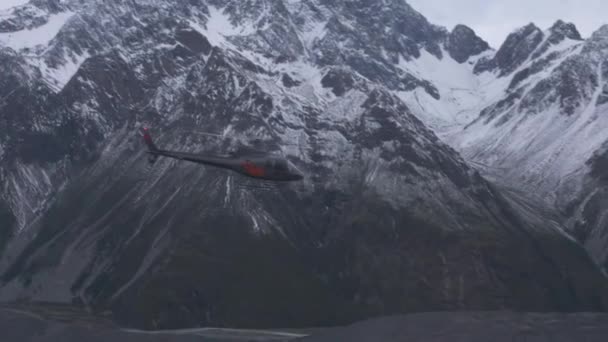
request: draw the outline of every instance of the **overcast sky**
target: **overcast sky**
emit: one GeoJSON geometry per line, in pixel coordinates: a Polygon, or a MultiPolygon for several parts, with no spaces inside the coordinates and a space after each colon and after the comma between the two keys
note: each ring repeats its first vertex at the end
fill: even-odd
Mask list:
{"type": "Polygon", "coordinates": [[[413,7],[420,12],[432,23],[446,27],[451,30],[454,25],[461,23],[473,28],[480,37],[489,42],[492,47],[498,48],[508,34],[517,28],[533,22],[543,30],[549,27],[558,19],[574,23],[583,37],[588,37],[594,31],[604,24],[608,24],[608,0],[603,0],[405,0],[413,7]]]}

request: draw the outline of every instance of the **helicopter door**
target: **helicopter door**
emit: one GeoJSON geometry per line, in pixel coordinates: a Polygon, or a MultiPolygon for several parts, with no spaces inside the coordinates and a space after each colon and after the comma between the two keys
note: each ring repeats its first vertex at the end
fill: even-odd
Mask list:
{"type": "Polygon", "coordinates": [[[289,171],[287,162],[283,160],[276,160],[275,164],[275,168],[276,170],[281,172],[285,172],[285,173],[289,171]]]}

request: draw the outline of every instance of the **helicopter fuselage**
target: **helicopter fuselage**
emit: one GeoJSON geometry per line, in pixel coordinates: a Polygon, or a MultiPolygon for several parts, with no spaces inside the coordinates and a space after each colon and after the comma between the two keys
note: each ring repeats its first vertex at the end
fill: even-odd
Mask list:
{"type": "Polygon", "coordinates": [[[150,162],[154,163],[159,156],[188,161],[200,164],[231,170],[246,176],[267,181],[278,181],[285,182],[302,180],[303,176],[287,159],[283,158],[264,155],[246,153],[242,155],[222,156],[209,155],[196,153],[173,151],[160,149],[155,145],[147,128],[142,128],[142,134],[145,142],[148,148],[147,152],[150,156],[150,162]]]}
{"type": "Polygon", "coordinates": [[[285,159],[273,157],[262,157],[256,156],[250,157],[246,156],[238,157],[230,157],[188,153],[160,150],[155,151],[148,151],[151,155],[168,157],[175,159],[188,161],[209,166],[231,170],[246,176],[262,180],[277,181],[298,181],[303,179],[303,176],[285,159]]]}

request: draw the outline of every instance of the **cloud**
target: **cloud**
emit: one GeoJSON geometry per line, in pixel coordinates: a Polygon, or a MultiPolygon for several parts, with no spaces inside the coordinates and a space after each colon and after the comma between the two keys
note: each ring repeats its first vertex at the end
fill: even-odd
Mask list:
{"type": "Polygon", "coordinates": [[[594,31],[604,24],[608,24],[608,1],[601,0],[477,0],[405,0],[434,24],[445,26],[450,29],[457,24],[464,24],[474,29],[478,35],[489,42],[494,48],[498,48],[509,33],[520,27],[532,22],[542,29],[547,29],[558,19],[574,23],[584,37],[588,37],[594,31]]]}

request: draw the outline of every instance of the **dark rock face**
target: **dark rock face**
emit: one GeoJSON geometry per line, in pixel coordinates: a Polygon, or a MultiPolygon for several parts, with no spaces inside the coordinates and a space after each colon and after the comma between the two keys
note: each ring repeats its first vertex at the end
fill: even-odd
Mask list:
{"type": "Polygon", "coordinates": [[[473,30],[466,26],[462,25],[456,25],[450,34],[446,43],[446,47],[450,54],[457,62],[462,63],[466,62],[471,56],[474,56],[486,51],[490,48],[487,42],[477,36],[473,30]]]}
{"type": "Polygon", "coordinates": [[[513,77],[511,81],[509,86],[509,90],[516,89],[522,82],[528,80],[532,76],[546,70],[547,67],[553,62],[559,58],[563,56],[563,52],[553,52],[542,58],[537,59],[528,67],[516,73],[513,77]]]}
{"type": "Polygon", "coordinates": [[[366,30],[357,32],[347,28],[348,33],[362,39],[361,43],[371,43],[366,48],[371,50],[375,47],[386,47],[388,53],[401,54],[407,58],[411,56],[415,57],[419,56],[419,46],[423,47],[436,56],[441,57],[439,41],[446,34],[445,29],[430,24],[427,19],[406,3],[398,0],[390,0],[384,3],[380,3],[370,0],[344,1],[345,0],[336,1],[322,0],[320,4],[338,10],[341,18],[354,22],[356,28],[366,28],[366,30]],[[385,27],[392,27],[390,34],[386,34],[385,27]]]}
{"type": "Polygon", "coordinates": [[[598,98],[596,105],[599,106],[608,103],[608,86],[604,86],[604,88],[602,92],[598,98]]]}
{"type": "Polygon", "coordinates": [[[567,39],[579,41],[583,40],[575,25],[571,23],[566,23],[560,20],[559,20],[549,29],[550,33],[543,44],[537,49],[531,57],[536,58],[540,56],[546,52],[550,47],[558,44],[567,39]]]}
{"type": "Polygon", "coordinates": [[[486,56],[482,58],[475,64],[474,71],[476,74],[480,74],[487,71],[491,71],[496,69],[497,67],[497,63],[495,58],[486,56]]]}
{"type": "Polygon", "coordinates": [[[12,32],[26,29],[30,29],[42,26],[48,22],[48,14],[37,10],[38,6],[26,6],[14,9],[13,16],[0,18],[0,32],[12,32]]]}
{"type": "Polygon", "coordinates": [[[537,113],[547,108],[550,104],[558,102],[562,113],[566,115],[571,115],[578,109],[593,95],[593,92],[598,83],[597,72],[590,67],[583,58],[574,57],[562,63],[556,70],[552,76],[541,81],[523,98],[519,108],[523,111],[537,113]],[[544,101],[537,101],[542,98],[544,101]]]}
{"type": "Polygon", "coordinates": [[[324,35],[313,43],[311,47],[316,62],[323,66],[348,66],[358,73],[371,80],[383,83],[390,89],[405,90],[421,87],[434,97],[438,96],[436,89],[426,81],[417,78],[396,67],[400,59],[407,60],[419,58],[422,48],[438,58],[443,58],[440,46],[447,36],[446,30],[431,24],[420,14],[403,1],[393,0],[383,3],[363,1],[320,1],[317,6],[312,1],[303,2],[303,6],[308,6],[310,11],[317,13],[325,13],[324,7],[331,9],[331,14],[320,19],[326,22],[324,35]]]}
{"type": "Polygon", "coordinates": [[[176,41],[180,43],[192,53],[196,55],[201,54],[201,53],[207,55],[211,52],[212,47],[206,38],[198,32],[192,29],[185,29],[177,32],[175,37],[176,41]]]}
{"type": "MultiPolygon", "coordinates": [[[[533,62],[530,67],[524,69],[515,74],[510,84],[509,89],[514,89],[523,81],[547,69],[550,64],[572,51],[571,49],[567,49],[546,54],[551,47],[559,44],[566,39],[582,41],[582,39],[575,26],[570,23],[567,24],[560,20],[555,23],[550,30],[550,35],[544,41],[535,51],[530,57],[533,62]]],[[[572,90],[569,91],[565,90],[563,92],[567,97],[566,93],[573,94],[572,90]]],[[[585,80],[576,80],[575,83],[579,84],[585,80]]],[[[564,111],[571,113],[573,109],[569,108],[564,111]]]]}
{"type": "Polygon", "coordinates": [[[532,23],[510,34],[497,52],[493,60],[489,61],[480,61],[475,68],[475,72],[479,73],[497,68],[500,70],[500,75],[504,76],[509,74],[513,71],[532,54],[542,41],[544,37],[543,32],[532,23]]]}
{"type": "Polygon", "coordinates": [[[596,151],[586,164],[589,168],[589,172],[588,177],[583,184],[583,190],[574,197],[563,201],[568,204],[566,208],[568,216],[571,220],[570,228],[576,238],[583,244],[584,244],[598,264],[606,269],[608,257],[606,250],[606,246],[608,246],[608,236],[605,232],[606,222],[605,216],[608,199],[607,193],[608,189],[608,176],[605,169],[608,165],[608,155],[605,143],[600,150],[596,151]]]}
{"type": "Polygon", "coordinates": [[[551,33],[549,39],[551,43],[555,44],[559,42],[565,38],[568,38],[574,40],[582,40],[582,38],[576,27],[573,23],[567,23],[559,19],[550,29],[551,33]]]}
{"type": "Polygon", "coordinates": [[[559,95],[561,111],[567,115],[571,115],[582,105],[584,100],[589,98],[593,95],[592,91],[598,86],[599,82],[596,71],[590,68],[588,64],[584,64],[579,61],[574,60],[563,63],[560,67],[559,81],[557,91],[559,95]]]}
{"type": "Polygon", "coordinates": [[[293,79],[289,74],[283,74],[282,79],[281,77],[282,82],[285,87],[290,88],[298,86],[302,83],[298,81],[293,79]]]}
{"type": "Polygon", "coordinates": [[[539,28],[532,24],[531,24],[524,27],[517,32],[510,34],[499,50],[497,51],[496,58],[497,65],[501,70],[502,74],[506,74],[511,72],[525,60],[533,51],[543,39],[543,33],[539,28]]]}
{"type": "Polygon", "coordinates": [[[0,257],[2,256],[6,247],[14,234],[14,230],[16,226],[15,218],[9,207],[4,203],[0,200],[0,257]]]}
{"type": "Polygon", "coordinates": [[[322,86],[328,88],[332,88],[333,93],[337,96],[341,96],[349,90],[351,90],[354,85],[354,80],[352,76],[349,72],[339,71],[341,70],[332,69],[325,75],[321,81],[322,86]]]}

